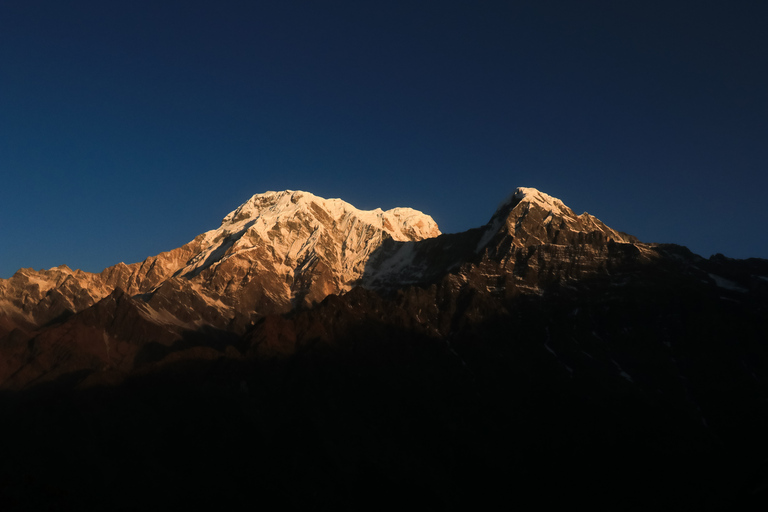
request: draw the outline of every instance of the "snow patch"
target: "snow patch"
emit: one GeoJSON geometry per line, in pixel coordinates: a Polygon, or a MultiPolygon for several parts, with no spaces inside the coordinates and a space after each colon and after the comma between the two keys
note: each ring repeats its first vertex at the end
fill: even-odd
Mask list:
{"type": "Polygon", "coordinates": [[[622,367],[615,360],[611,359],[612,362],[616,367],[619,371],[620,376],[621,376],[628,381],[634,383],[634,381],[630,375],[622,369],[622,367]]]}
{"type": "Polygon", "coordinates": [[[717,275],[708,272],[709,277],[713,280],[718,287],[729,290],[744,293],[748,291],[739,285],[732,281],[717,275]]]}
{"type": "Polygon", "coordinates": [[[484,248],[486,247],[491,240],[499,231],[504,223],[505,219],[497,217],[486,229],[478,243],[475,252],[478,253],[484,248]]]}
{"type": "Polygon", "coordinates": [[[414,267],[414,261],[417,254],[416,247],[416,242],[405,242],[400,244],[392,255],[386,259],[386,264],[381,267],[371,276],[371,280],[375,281],[382,276],[398,276],[402,277],[405,271],[414,267]]]}

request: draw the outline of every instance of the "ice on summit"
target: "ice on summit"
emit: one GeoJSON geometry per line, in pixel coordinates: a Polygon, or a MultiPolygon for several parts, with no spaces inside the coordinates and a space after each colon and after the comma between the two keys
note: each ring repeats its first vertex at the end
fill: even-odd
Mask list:
{"type": "Polygon", "coordinates": [[[361,210],[340,199],[324,199],[308,192],[288,190],[279,192],[271,191],[255,195],[224,218],[219,228],[207,232],[201,237],[202,250],[180,274],[197,273],[209,267],[213,268],[236,255],[244,255],[250,251],[271,253],[270,263],[281,274],[291,275],[320,256],[324,261],[338,272],[343,289],[360,277],[365,262],[372,252],[388,237],[398,241],[414,241],[438,236],[440,232],[435,221],[430,216],[410,208],[361,210]]]}
{"type": "Polygon", "coordinates": [[[571,211],[561,200],[548,195],[534,188],[528,187],[518,187],[515,192],[506,198],[497,208],[496,213],[498,213],[506,208],[515,201],[520,202],[525,201],[535,203],[547,209],[556,214],[563,214],[571,211]]]}
{"type": "Polygon", "coordinates": [[[295,216],[300,213],[318,213],[318,208],[335,220],[351,215],[363,222],[387,232],[396,240],[403,241],[438,236],[440,232],[434,220],[429,216],[411,208],[399,207],[384,211],[379,208],[372,210],[361,210],[338,198],[325,199],[303,191],[284,190],[279,192],[271,191],[255,195],[231,213],[224,217],[220,228],[208,233],[219,232],[223,229],[232,232],[236,231],[249,220],[256,220],[257,225],[270,226],[295,216]]]}

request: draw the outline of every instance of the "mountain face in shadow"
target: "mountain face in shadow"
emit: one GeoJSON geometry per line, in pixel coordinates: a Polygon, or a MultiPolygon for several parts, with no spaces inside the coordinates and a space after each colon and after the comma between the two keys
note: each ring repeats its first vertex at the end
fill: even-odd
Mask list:
{"type": "Polygon", "coordinates": [[[0,284],[0,377],[4,456],[0,465],[0,499],[19,509],[56,505],[78,508],[158,508],[187,503],[220,506],[242,502],[296,508],[359,507],[388,509],[407,500],[420,506],[456,510],[499,503],[588,504],[600,510],[757,508],[766,497],[768,475],[768,260],[699,257],[681,246],[643,243],[534,189],[519,188],[493,214],[487,224],[461,234],[441,234],[430,217],[410,209],[360,211],[346,203],[291,191],[259,194],[224,218],[221,228],[202,234],[185,246],[132,265],[119,264],[95,275],[63,267],[42,271],[24,269],[0,284]]]}

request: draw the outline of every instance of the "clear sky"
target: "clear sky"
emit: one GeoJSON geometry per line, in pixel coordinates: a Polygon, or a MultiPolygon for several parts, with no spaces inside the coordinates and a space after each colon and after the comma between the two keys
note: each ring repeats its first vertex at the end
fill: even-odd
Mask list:
{"type": "Polygon", "coordinates": [[[738,258],[768,256],[768,2],[754,1],[420,1],[153,1],[2,0],[0,12],[0,277],[9,277],[18,267],[48,268],[62,264],[94,272],[122,261],[130,263],[184,244],[198,234],[217,227],[222,217],[257,192],[287,189],[306,190],[323,197],[339,197],[362,209],[410,206],[433,216],[444,232],[457,232],[485,223],[500,202],[518,186],[535,187],[646,242],[677,242],[706,257],[717,252],[738,258]]]}

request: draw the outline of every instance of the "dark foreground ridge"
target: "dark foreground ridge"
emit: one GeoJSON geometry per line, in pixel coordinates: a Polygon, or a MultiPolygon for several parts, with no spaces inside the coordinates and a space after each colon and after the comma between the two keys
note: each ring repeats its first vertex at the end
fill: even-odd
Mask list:
{"type": "MultiPolygon", "coordinates": [[[[287,310],[262,311],[246,323],[222,322],[201,294],[184,295],[185,281],[173,277],[148,292],[132,294],[119,287],[94,304],[65,311],[43,325],[11,328],[0,340],[5,379],[0,397],[3,457],[0,461],[0,500],[11,509],[162,509],[187,505],[223,507],[244,503],[288,509],[360,508],[390,510],[407,502],[421,508],[456,510],[503,505],[587,505],[596,510],[678,510],[763,509],[768,483],[768,260],[702,259],[679,246],[644,244],[586,215],[577,216],[555,199],[522,190],[496,211],[488,225],[466,233],[414,241],[384,240],[369,256],[359,286],[313,303],[299,302],[287,310]],[[184,330],[165,323],[172,313],[210,320],[184,330]]],[[[315,279],[333,275],[316,267],[315,279]]]]}

